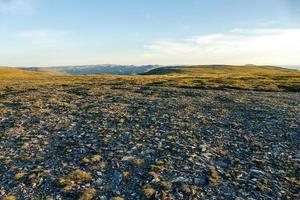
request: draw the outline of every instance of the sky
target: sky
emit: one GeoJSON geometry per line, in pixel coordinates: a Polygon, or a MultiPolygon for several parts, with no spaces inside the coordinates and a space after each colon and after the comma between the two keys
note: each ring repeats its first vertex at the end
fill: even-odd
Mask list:
{"type": "Polygon", "coordinates": [[[0,66],[53,66],[91,64],[132,64],[136,65],[153,64],[169,65],[178,64],[257,64],[280,65],[295,65],[300,64],[300,1],[295,0],[157,0],[35,0],[0,0],[0,66]]]}

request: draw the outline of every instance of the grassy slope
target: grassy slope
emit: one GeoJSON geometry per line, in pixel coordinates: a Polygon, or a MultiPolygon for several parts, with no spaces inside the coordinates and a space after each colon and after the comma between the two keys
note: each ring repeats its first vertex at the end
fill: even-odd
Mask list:
{"type": "Polygon", "coordinates": [[[287,72],[296,71],[284,68],[272,66],[247,66],[215,65],[200,65],[198,66],[178,66],[168,67],[156,68],[144,74],[147,75],[156,75],[177,74],[186,74],[200,76],[198,75],[209,73],[210,75],[217,74],[232,73],[236,74],[253,73],[260,72],[258,73],[265,72],[270,72],[270,71],[274,72],[285,71],[287,72]]]}
{"type": "Polygon", "coordinates": [[[44,72],[33,72],[10,68],[0,68],[0,89],[8,86],[18,88],[35,88],[39,86],[51,86],[56,85],[60,86],[69,85],[88,85],[95,84],[99,85],[103,84],[112,85],[140,85],[163,86],[179,87],[198,88],[212,88],[216,89],[233,88],[238,89],[273,90],[300,91],[300,71],[290,70],[282,68],[266,66],[257,67],[253,66],[196,66],[192,67],[172,67],[160,68],[152,70],[145,75],[128,76],[110,75],[95,75],[77,76],[61,75],[44,72]]]}
{"type": "Polygon", "coordinates": [[[299,91],[300,89],[300,71],[291,70],[283,68],[270,66],[195,66],[191,67],[174,67],[160,68],[149,71],[147,75],[153,75],[166,78],[157,84],[168,85],[174,85],[184,87],[203,87],[226,88],[249,89],[274,90],[283,89],[299,91]]]}
{"type": "Polygon", "coordinates": [[[13,88],[17,90],[21,90],[25,88],[27,89],[30,88],[38,86],[42,86],[48,84],[53,84],[55,83],[54,79],[61,79],[60,75],[56,73],[46,72],[36,72],[18,69],[17,68],[5,67],[0,67],[0,92],[4,89],[13,88]]]}
{"type": "Polygon", "coordinates": [[[28,79],[37,78],[46,77],[50,75],[50,73],[35,72],[23,70],[17,69],[16,68],[0,67],[0,79],[6,80],[9,79],[28,79]]]}

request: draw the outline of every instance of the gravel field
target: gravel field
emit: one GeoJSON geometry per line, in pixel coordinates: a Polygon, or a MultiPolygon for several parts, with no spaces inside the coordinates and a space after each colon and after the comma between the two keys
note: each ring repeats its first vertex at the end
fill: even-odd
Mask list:
{"type": "Polygon", "coordinates": [[[142,86],[110,85],[87,86],[64,86],[33,89],[16,92],[7,90],[1,93],[0,100],[0,197],[7,199],[79,199],[83,200],[96,199],[104,200],[157,199],[169,200],[176,199],[300,199],[300,93],[284,92],[263,92],[232,90],[205,90],[142,86]]]}

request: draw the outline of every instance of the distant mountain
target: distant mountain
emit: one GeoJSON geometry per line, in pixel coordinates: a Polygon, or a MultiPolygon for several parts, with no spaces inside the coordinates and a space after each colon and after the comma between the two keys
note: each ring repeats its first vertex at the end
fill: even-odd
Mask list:
{"type": "Polygon", "coordinates": [[[145,73],[156,68],[160,67],[162,66],[156,65],[145,65],[141,66],[127,65],[101,64],[103,65],[89,65],[71,66],[49,67],[41,67],[21,68],[23,69],[33,71],[46,71],[57,72],[67,74],[77,75],[94,74],[110,74],[127,75],[131,75],[145,73]]]}

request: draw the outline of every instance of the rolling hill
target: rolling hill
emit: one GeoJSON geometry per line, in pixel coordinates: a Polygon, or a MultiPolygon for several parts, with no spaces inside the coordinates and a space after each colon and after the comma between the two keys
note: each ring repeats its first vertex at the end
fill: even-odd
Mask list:
{"type": "Polygon", "coordinates": [[[153,69],[143,74],[146,75],[155,75],[176,74],[188,74],[196,76],[209,73],[212,74],[227,74],[231,73],[236,74],[247,74],[252,75],[256,73],[281,72],[293,72],[297,70],[290,69],[274,66],[245,66],[223,65],[199,65],[197,66],[180,66],[162,67],[153,69]]]}
{"type": "Polygon", "coordinates": [[[264,90],[280,90],[282,89],[292,91],[300,91],[300,71],[278,67],[272,66],[241,66],[219,65],[204,65],[202,66],[181,66],[158,68],[152,70],[142,75],[161,77],[159,81],[153,83],[153,84],[169,86],[203,88],[217,88],[221,89],[224,88],[241,89],[264,90]]]}
{"type": "Polygon", "coordinates": [[[102,64],[104,65],[85,65],[75,66],[43,67],[39,67],[23,68],[21,69],[32,71],[46,71],[55,72],[73,75],[77,75],[96,74],[107,74],[128,75],[132,75],[137,74],[144,73],[161,66],[155,65],[146,65],[142,66],[126,65],[124,65],[102,64]]]}
{"type": "Polygon", "coordinates": [[[19,69],[10,67],[0,67],[0,78],[3,79],[23,79],[21,78],[26,79],[37,78],[46,77],[50,75],[54,75],[56,73],[46,72],[36,72],[19,69]]]}

